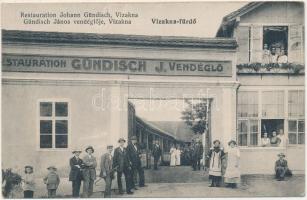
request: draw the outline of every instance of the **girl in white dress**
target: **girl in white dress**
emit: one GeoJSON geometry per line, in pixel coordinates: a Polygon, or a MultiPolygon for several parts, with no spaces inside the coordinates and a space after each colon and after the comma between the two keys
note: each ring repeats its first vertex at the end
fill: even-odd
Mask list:
{"type": "Polygon", "coordinates": [[[176,149],[174,144],[173,144],[170,150],[170,166],[176,166],[176,149]]]}
{"type": "Polygon", "coordinates": [[[240,183],[240,170],[239,166],[240,156],[240,151],[238,147],[237,146],[236,141],[232,140],[228,143],[229,147],[227,151],[227,164],[226,171],[224,175],[225,181],[225,183],[227,183],[229,187],[234,188],[235,188],[238,186],[236,185],[240,183]]]}
{"type": "Polygon", "coordinates": [[[177,145],[176,152],[176,166],[180,166],[181,164],[181,150],[179,145],[177,145]]]}

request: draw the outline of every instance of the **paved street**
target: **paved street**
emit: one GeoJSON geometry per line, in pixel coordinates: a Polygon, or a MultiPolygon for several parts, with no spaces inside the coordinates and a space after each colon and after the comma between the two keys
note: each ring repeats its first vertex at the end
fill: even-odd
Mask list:
{"type": "MultiPolygon", "coordinates": [[[[236,189],[232,189],[223,187],[219,188],[210,188],[209,185],[208,174],[204,175],[202,171],[193,171],[188,167],[181,167],[173,169],[166,166],[158,171],[146,170],[148,186],[135,191],[134,195],[122,195],[124,196],[115,195],[112,197],[293,197],[304,196],[305,192],[305,180],[303,175],[296,175],[286,181],[277,181],[273,179],[273,176],[263,176],[259,175],[255,176],[242,176],[242,184],[236,189]],[[166,181],[168,177],[169,182],[166,181]]],[[[93,197],[99,197],[102,193],[96,193],[93,197]]]]}
{"type": "MultiPolygon", "coordinates": [[[[126,194],[121,196],[117,194],[117,184],[115,179],[113,182],[113,197],[194,197],[273,197],[289,197],[296,196],[294,197],[304,196],[305,183],[304,175],[295,175],[286,181],[276,181],[271,175],[254,175],[242,176],[242,184],[236,189],[231,189],[222,187],[220,188],[211,188],[209,187],[208,173],[204,173],[204,171],[194,171],[189,167],[177,167],[173,168],[169,167],[161,167],[158,171],[150,170],[152,169],[145,170],[146,182],[147,187],[138,189],[133,195],[128,195],[126,194]]],[[[57,192],[57,196],[61,198],[71,197],[71,182],[69,182],[67,178],[61,178],[61,183],[57,192]]],[[[46,186],[43,184],[42,179],[37,179],[37,190],[35,196],[44,198],[46,195],[46,186]]],[[[94,188],[94,198],[99,198],[103,197],[102,191],[104,190],[104,182],[102,179],[94,188]]]]}

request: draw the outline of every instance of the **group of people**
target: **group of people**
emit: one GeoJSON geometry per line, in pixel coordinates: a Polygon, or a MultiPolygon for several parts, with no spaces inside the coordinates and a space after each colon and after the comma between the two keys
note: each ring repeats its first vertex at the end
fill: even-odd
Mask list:
{"type": "Polygon", "coordinates": [[[170,166],[172,167],[176,166],[180,166],[181,164],[181,157],[182,151],[179,144],[178,146],[177,144],[176,148],[174,144],[173,144],[170,150],[170,166]]]}
{"type": "Polygon", "coordinates": [[[283,64],[281,63],[286,63],[288,62],[288,58],[286,54],[285,49],[283,46],[278,47],[274,47],[273,44],[269,49],[268,44],[264,44],[263,50],[262,61],[265,64],[274,63],[283,64]]]}
{"type": "Polygon", "coordinates": [[[173,166],[187,165],[191,165],[194,171],[202,169],[201,168],[201,163],[203,152],[203,146],[200,140],[192,140],[192,143],[189,145],[185,145],[183,149],[178,143],[176,146],[173,144],[170,150],[170,166],[175,167],[173,166]]]}
{"type": "MultiPolygon", "coordinates": [[[[112,181],[115,177],[116,172],[119,194],[123,194],[122,175],[124,174],[126,185],[126,194],[133,194],[133,190],[137,190],[137,187],[145,187],[145,181],[144,170],[145,166],[143,158],[142,148],[137,144],[137,137],[132,136],[126,148],[125,145],[126,141],[123,137],[118,140],[119,146],[113,150],[113,145],[107,145],[107,152],[101,156],[100,165],[100,172],[98,180],[96,180],[97,159],[94,155],[94,149],[91,145],[85,149],[86,155],[80,158],[81,150],[73,150],[73,156],[69,162],[70,166],[69,181],[72,181],[72,197],[76,198],[80,198],[80,192],[81,182],[83,182],[83,197],[90,197],[93,193],[94,183],[104,179],[105,185],[104,197],[111,197],[111,191],[112,181]]],[[[215,140],[212,147],[206,156],[209,161],[209,178],[211,181],[210,187],[220,187],[223,177],[227,187],[236,188],[238,183],[240,183],[240,151],[235,140],[228,141],[228,148],[222,149],[220,140],[215,140]]],[[[61,180],[54,165],[47,168],[48,173],[43,180],[46,185],[48,193],[48,198],[52,198],[56,197],[56,192],[61,180]]],[[[35,187],[35,179],[32,166],[28,165],[25,168],[25,174],[22,178],[24,194],[24,198],[33,198],[35,187]]],[[[287,176],[291,176],[292,174],[288,167],[288,164],[284,153],[277,154],[279,158],[275,163],[275,173],[277,180],[282,181],[287,176]]],[[[200,140],[192,143],[189,149],[193,170],[200,170],[203,148],[200,140]]],[[[162,155],[162,151],[158,141],[154,141],[152,148],[152,155],[154,158],[154,170],[158,170],[158,162],[162,155]]],[[[180,159],[181,151],[178,145],[176,149],[174,144],[171,149],[171,166],[180,165],[180,159]]],[[[281,136],[284,133],[280,132],[281,136]]]]}
{"type": "MultiPolygon", "coordinates": [[[[80,194],[81,183],[83,182],[83,192],[82,197],[87,198],[93,194],[93,189],[95,181],[99,183],[100,179],[105,181],[105,186],[104,197],[111,197],[111,193],[112,181],[115,177],[115,172],[116,174],[119,193],[124,195],[122,183],[122,175],[124,175],[126,184],[126,194],[133,194],[133,190],[137,190],[137,187],[145,187],[144,166],[142,159],[141,149],[137,142],[137,138],[134,136],[130,138],[129,144],[125,147],[126,140],[123,138],[118,139],[119,146],[113,150],[113,145],[107,145],[107,152],[101,156],[100,165],[100,172],[99,177],[96,181],[97,158],[93,155],[95,150],[92,146],[88,146],[85,150],[86,154],[82,159],[80,158],[81,150],[76,150],[72,151],[73,155],[69,162],[70,168],[69,179],[72,183],[72,197],[79,198],[80,194]]],[[[47,168],[48,170],[48,174],[43,180],[46,185],[48,193],[48,198],[52,198],[56,197],[56,192],[60,182],[60,178],[57,173],[57,169],[55,166],[51,166],[47,168]]],[[[35,187],[35,179],[32,166],[27,165],[25,168],[25,174],[23,178],[23,182],[24,198],[33,198],[35,187]]],[[[154,169],[158,170],[158,162],[161,156],[162,152],[158,141],[155,141],[152,152],[154,159],[154,169]]]]}
{"type": "Polygon", "coordinates": [[[264,133],[262,138],[261,139],[261,146],[266,147],[270,146],[277,147],[277,146],[282,147],[286,146],[287,142],[287,139],[285,135],[284,134],[283,129],[280,129],[279,132],[278,136],[276,130],[272,131],[272,133],[270,138],[268,137],[268,133],[266,132],[264,133]]]}
{"type": "Polygon", "coordinates": [[[221,143],[218,139],[213,142],[213,146],[209,151],[207,158],[210,160],[209,165],[209,179],[211,180],[211,184],[210,187],[219,187],[221,186],[222,176],[224,177],[224,181],[227,185],[227,187],[236,188],[238,183],[240,182],[240,152],[238,147],[236,141],[232,140],[228,142],[228,147],[226,151],[222,148],[221,147],[221,143]]]}

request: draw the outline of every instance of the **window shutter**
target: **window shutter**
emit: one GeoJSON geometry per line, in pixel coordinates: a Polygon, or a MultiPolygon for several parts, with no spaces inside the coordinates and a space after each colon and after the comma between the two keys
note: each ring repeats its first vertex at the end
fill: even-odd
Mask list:
{"type": "Polygon", "coordinates": [[[289,26],[289,30],[288,53],[288,61],[291,62],[295,63],[299,63],[303,64],[304,59],[303,58],[304,55],[303,48],[304,43],[303,38],[303,26],[301,25],[291,25],[289,26]]]}
{"type": "Polygon", "coordinates": [[[263,27],[261,26],[252,26],[251,29],[252,34],[251,35],[252,39],[252,43],[251,48],[252,48],[251,53],[251,62],[262,62],[262,41],[263,35],[262,37],[263,31],[263,27]]]}
{"type": "Polygon", "coordinates": [[[237,62],[238,64],[247,63],[249,62],[249,27],[247,26],[239,26],[237,29],[237,39],[238,45],[237,58],[238,58],[237,62]]]}

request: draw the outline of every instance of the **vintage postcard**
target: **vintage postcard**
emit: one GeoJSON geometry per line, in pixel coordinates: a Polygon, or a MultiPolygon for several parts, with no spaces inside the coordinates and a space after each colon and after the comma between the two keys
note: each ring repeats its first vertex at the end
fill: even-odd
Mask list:
{"type": "Polygon", "coordinates": [[[1,4],[2,45],[1,138],[2,198],[135,198],[139,197],[152,198],[175,197],[179,198],[256,197],[305,197],[305,187],[305,5],[303,1],[262,1],[128,2],[5,2],[1,4]]]}

